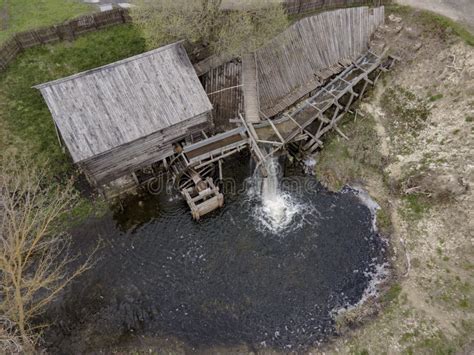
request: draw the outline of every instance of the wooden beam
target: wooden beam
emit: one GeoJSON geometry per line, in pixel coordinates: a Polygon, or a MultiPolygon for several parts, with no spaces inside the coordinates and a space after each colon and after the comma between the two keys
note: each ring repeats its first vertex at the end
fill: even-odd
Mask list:
{"type": "Polygon", "coordinates": [[[319,118],[321,122],[325,123],[329,123],[331,121],[322,113],[321,112],[318,116],[318,118],[319,118]]]}
{"type": "Polygon", "coordinates": [[[58,128],[55,122],[54,124],[55,130],[59,144],[61,148],[63,153],[65,153],[65,148],[62,142],[61,136],[58,128]]]}
{"type": "Polygon", "coordinates": [[[307,99],[307,103],[316,110],[319,112],[317,113],[321,113],[321,110],[316,106],[308,100],[307,99]]]}
{"type": "Polygon", "coordinates": [[[346,103],[345,111],[347,112],[349,109],[352,103],[355,96],[353,95],[355,94],[351,94],[351,95],[347,104],[346,103]]]}
{"type": "Polygon", "coordinates": [[[238,85],[229,87],[216,91],[209,93],[207,93],[207,96],[209,96],[229,90],[242,87],[243,85],[242,84],[238,85]]]}
{"type": "Polygon", "coordinates": [[[364,83],[363,87],[359,95],[362,99],[363,95],[364,94],[368,84],[369,84],[370,80],[367,80],[369,79],[365,77],[364,80],[365,80],[364,83]]]}
{"type": "Polygon", "coordinates": [[[349,139],[335,124],[334,128],[338,134],[342,136],[345,140],[349,140],[349,139]]]}
{"type": "Polygon", "coordinates": [[[273,141],[262,140],[260,139],[256,141],[259,143],[266,144],[270,144],[280,146],[281,146],[285,143],[273,141]]]}
{"type": "Polygon", "coordinates": [[[284,138],[281,135],[277,128],[271,120],[272,119],[267,118],[267,119],[270,124],[272,128],[275,132],[282,143],[286,143],[285,142],[284,138]]]}
{"type": "Polygon", "coordinates": [[[219,178],[222,182],[223,178],[222,163],[222,159],[218,160],[219,176],[219,178]]]}
{"type": "Polygon", "coordinates": [[[319,137],[319,134],[321,131],[324,123],[325,122],[321,121],[318,129],[316,135],[316,137],[319,137]]]}

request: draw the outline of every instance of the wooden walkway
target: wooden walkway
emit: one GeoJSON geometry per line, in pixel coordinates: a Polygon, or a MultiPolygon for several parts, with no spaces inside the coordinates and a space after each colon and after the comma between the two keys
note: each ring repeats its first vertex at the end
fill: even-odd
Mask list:
{"type": "Polygon", "coordinates": [[[260,108],[258,88],[257,69],[254,53],[243,55],[242,60],[242,74],[243,90],[244,102],[245,118],[247,122],[252,123],[256,123],[260,122],[259,108],[260,108]]]}
{"type": "Polygon", "coordinates": [[[224,158],[246,148],[249,143],[249,137],[245,127],[240,127],[208,138],[196,143],[184,146],[183,149],[182,154],[188,168],[189,167],[200,168],[224,158]]]}

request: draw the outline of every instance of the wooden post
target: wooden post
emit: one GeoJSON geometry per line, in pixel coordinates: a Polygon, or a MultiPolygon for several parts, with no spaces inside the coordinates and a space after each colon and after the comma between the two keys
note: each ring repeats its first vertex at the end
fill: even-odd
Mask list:
{"type": "Polygon", "coordinates": [[[222,160],[221,158],[218,162],[219,174],[219,178],[222,182],[223,178],[222,164],[222,160]]]}

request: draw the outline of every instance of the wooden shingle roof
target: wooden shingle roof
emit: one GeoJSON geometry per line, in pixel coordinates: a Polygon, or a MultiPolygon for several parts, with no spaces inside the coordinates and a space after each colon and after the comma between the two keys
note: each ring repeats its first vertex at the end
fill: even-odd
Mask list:
{"type": "Polygon", "coordinates": [[[212,106],[193,68],[182,44],[179,42],[101,67],[61,79],[36,86],[41,92],[50,110],[63,139],[71,154],[74,162],[79,162],[192,118],[212,110],[212,106]]]}

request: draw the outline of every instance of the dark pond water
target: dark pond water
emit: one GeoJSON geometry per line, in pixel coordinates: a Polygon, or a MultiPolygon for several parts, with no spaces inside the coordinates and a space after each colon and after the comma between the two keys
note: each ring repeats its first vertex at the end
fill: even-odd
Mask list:
{"type": "Polygon", "coordinates": [[[385,244],[373,229],[373,216],[354,191],[335,194],[324,190],[312,176],[293,176],[285,180],[280,193],[290,196],[295,212],[287,226],[277,231],[268,229],[259,214],[261,202],[247,191],[239,192],[250,170],[245,162],[235,160],[228,167],[227,176],[236,176],[236,185],[227,191],[225,207],[198,223],[193,221],[186,205],[177,195],[164,193],[146,198],[141,205],[131,202],[122,213],[111,214],[96,220],[91,220],[72,231],[77,249],[86,254],[101,239],[103,246],[98,264],[74,283],[47,315],[54,325],[45,335],[51,352],[86,352],[117,345],[124,339],[140,335],[155,337],[171,336],[193,347],[248,345],[254,348],[301,349],[318,344],[334,333],[333,310],[360,301],[378,267],[385,259],[385,244]]]}

